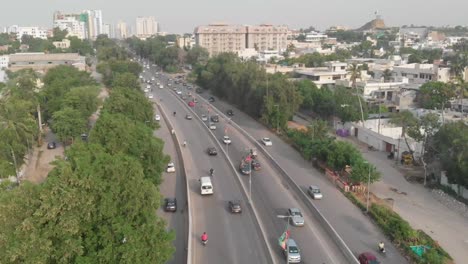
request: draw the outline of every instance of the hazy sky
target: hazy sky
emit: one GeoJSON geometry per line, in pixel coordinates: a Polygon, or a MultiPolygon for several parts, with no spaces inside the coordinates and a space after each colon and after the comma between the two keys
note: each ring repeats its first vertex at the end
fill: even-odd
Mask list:
{"type": "Polygon", "coordinates": [[[155,16],[163,31],[178,33],[193,32],[194,26],[217,22],[223,22],[235,24],[257,24],[261,23],[280,24],[285,24],[293,28],[304,28],[312,25],[320,29],[324,29],[332,25],[344,25],[355,28],[360,26],[374,18],[374,12],[378,11],[388,25],[393,26],[416,24],[414,25],[468,25],[468,0],[280,0],[150,0],[0,0],[0,26],[6,26],[15,24],[23,26],[34,25],[52,27],[52,15],[55,10],[60,10],[66,12],[76,12],[85,9],[99,9],[103,11],[104,22],[114,24],[119,20],[123,20],[133,26],[136,16],[155,16]]]}

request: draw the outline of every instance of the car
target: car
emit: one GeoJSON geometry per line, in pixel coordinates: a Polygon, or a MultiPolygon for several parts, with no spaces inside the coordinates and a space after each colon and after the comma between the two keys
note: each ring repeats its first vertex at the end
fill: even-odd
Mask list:
{"type": "Polygon", "coordinates": [[[210,117],[211,121],[215,123],[218,123],[219,121],[219,116],[218,115],[214,115],[210,117]]]}
{"type": "Polygon", "coordinates": [[[149,85],[148,84],[146,88],[149,89],[152,87],[149,85]]]}
{"type": "Polygon", "coordinates": [[[153,77],[150,79],[153,81],[155,81],[155,78],[153,77]]]}
{"type": "Polygon", "coordinates": [[[192,120],[193,119],[192,115],[188,114],[184,117],[188,120],[192,120]]]}
{"type": "Polygon", "coordinates": [[[289,208],[288,211],[289,216],[291,221],[294,226],[304,226],[304,218],[300,210],[301,209],[295,208],[289,208]]]}
{"type": "Polygon", "coordinates": [[[223,136],[223,143],[227,145],[230,144],[231,144],[231,138],[230,140],[229,136],[223,136]]]}
{"type": "Polygon", "coordinates": [[[172,86],[172,84],[170,83],[166,84],[169,86],[172,86]]]}
{"type": "Polygon", "coordinates": [[[182,93],[179,89],[178,91],[177,89],[176,94],[181,95],[182,93]]]}
{"type": "Polygon", "coordinates": [[[192,100],[196,103],[198,103],[198,100],[195,98],[192,100]]]}
{"type": "Polygon", "coordinates": [[[218,154],[216,148],[214,147],[209,147],[207,150],[208,155],[212,156],[216,156],[218,154]]]}
{"type": "Polygon", "coordinates": [[[161,118],[160,115],[156,114],[155,116],[155,120],[158,121],[160,121],[161,118]]]}
{"type": "Polygon", "coordinates": [[[323,194],[321,192],[319,187],[314,185],[310,185],[308,188],[308,192],[311,197],[316,200],[321,199],[323,198],[323,194]]]}
{"type": "Polygon", "coordinates": [[[263,144],[263,145],[268,146],[272,146],[272,141],[269,139],[271,138],[265,137],[261,140],[263,144]]]}
{"type": "Polygon", "coordinates": [[[143,76],[141,75],[138,77],[141,79],[143,79],[143,76]]]}
{"type": "Polygon", "coordinates": [[[193,107],[195,106],[195,102],[191,101],[189,103],[188,101],[188,106],[193,107]]]}
{"type": "Polygon", "coordinates": [[[149,91],[148,87],[147,89],[146,87],[144,90],[145,93],[148,93],[149,91]]]}
{"type": "Polygon", "coordinates": [[[164,88],[163,85],[160,85],[159,88],[162,89],[164,88]]]}
{"type": "Polygon", "coordinates": [[[148,98],[151,99],[155,98],[154,97],[153,94],[148,94],[148,98]]]}
{"type": "Polygon", "coordinates": [[[228,110],[227,111],[227,115],[232,116],[234,115],[232,110],[230,109],[228,110]]]}
{"type": "Polygon", "coordinates": [[[233,213],[241,213],[242,211],[241,204],[239,200],[232,200],[228,202],[229,208],[232,214],[233,213]]]}
{"type": "Polygon", "coordinates": [[[181,96],[182,100],[186,100],[188,98],[184,95],[181,96]]]}
{"type": "Polygon", "coordinates": [[[291,238],[290,237],[287,241],[287,244],[283,252],[284,255],[287,259],[288,257],[287,262],[290,263],[300,263],[301,261],[301,259],[300,250],[295,241],[291,238]]]}
{"type": "Polygon", "coordinates": [[[245,160],[241,160],[240,164],[239,165],[239,170],[240,170],[242,174],[247,175],[249,175],[251,172],[251,165],[247,162],[245,160]]]}
{"type": "MultiPolygon", "coordinates": [[[[212,97],[209,97],[208,101],[211,102],[215,102],[215,98],[211,96],[212,97]]],[[[198,90],[198,89],[197,88],[197,90],[198,90]]]]}
{"type": "Polygon", "coordinates": [[[207,116],[203,114],[201,117],[202,121],[208,121],[208,117],[207,116]]]}
{"type": "Polygon", "coordinates": [[[370,252],[363,252],[358,256],[358,260],[360,264],[378,264],[380,263],[374,254],[370,252]]]}
{"type": "Polygon", "coordinates": [[[159,86],[161,85],[160,82],[157,82],[156,85],[159,86]]]}
{"type": "Polygon", "coordinates": [[[212,123],[211,124],[210,122],[209,127],[211,130],[216,130],[216,125],[212,123]]]}
{"type": "Polygon", "coordinates": [[[256,160],[252,160],[251,162],[251,166],[253,170],[257,171],[261,170],[261,164],[256,160]]]}
{"type": "Polygon", "coordinates": [[[49,142],[47,145],[47,149],[55,149],[56,147],[56,143],[54,142],[49,142]]]}
{"type": "Polygon", "coordinates": [[[187,82],[186,84],[184,81],[183,86],[187,86],[187,82]]]}
{"type": "Polygon", "coordinates": [[[175,167],[174,162],[173,164],[172,162],[168,164],[167,167],[166,172],[171,173],[171,172],[175,172],[175,167]]]}
{"type": "Polygon", "coordinates": [[[197,88],[196,91],[196,93],[200,94],[204,92],[203,91],[201,88],[197,88]]]}
{"type": "Polygon", "coordinates": [[[176,212],[177,208],[177,202],[176,198],[165,198],[165,202],[164,209],[166,212],[176,212]]]}

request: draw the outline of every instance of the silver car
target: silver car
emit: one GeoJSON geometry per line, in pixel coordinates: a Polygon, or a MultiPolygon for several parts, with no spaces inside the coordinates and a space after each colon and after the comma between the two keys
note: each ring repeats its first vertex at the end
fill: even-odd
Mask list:
{"type": "Polygon", "coordinates": [[[323,197],[322,193],[321,192],[319,187],[317,186],[312,185],[308,187],[308,192],[310,196],[314,199],[322,199],[323,197]]]}
{"type": "Polygon", "coordinates": [[[300,263],[301,261],[300,249],[298,247],[295,241],[291,238],[289,238],[287,242],[287,246],[285,250],[283,252],[285,256],[288,260],[288,263],[300,263]]]}
{"type": "Polygon", "coordinates": [[[289,208],[288,210],[288,214],[292,217],[290,217],[291,221],[294,226],[304,226],[304,218],[300,210],[301,209],[295,208],[289,208]]]}

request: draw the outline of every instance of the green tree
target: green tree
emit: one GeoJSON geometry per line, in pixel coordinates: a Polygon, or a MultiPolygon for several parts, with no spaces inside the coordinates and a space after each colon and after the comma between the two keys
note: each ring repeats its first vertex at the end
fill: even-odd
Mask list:
{"type": "Polygon", "coordinates": [[[355,91],[356,89],[356,95],[358,98],[358,100],[361,112],[361,119],[363,126],[364,124],[364,112],[361,100],[360,90],[359,92],[356,85],[356,80],[361,78],[361,71],[360,67],[356,64],[351,64],[348,69],[348,73],[350,74],[350,79],[352,83],[352,87],[355,91]]]}
{"type": "Polygon", "coordinates": [[[53,28],[53,32],[52,41],[61,41],[66,38],[66,37],[68,33],[67,29],[62,30],[58,27],[54,27],[56,28],[53,28]]]}
{"type": "Polygon", "coordinates": [[[87,119],[83,117],[82,113],[78,110],[74,109],[70,107],[66,107],[61,110],[55,112],[52,116],[53,119],[52,126],[53,131],[57,134],[58,138],[65,144],[69,143],[73,143],[75,137],[79,136],[83,133],[87,131],[87,119]]]}
{"type": "Polygon", "coordinates": [[[364,121],[364,116],[367,116],[367,110],[361,103],[361,96],[353,94],[351,90],[345,87],[336,87],[334,93],[334,102],[336,115],[340,118],[343,123],[350,122],[358,121],[359,120],[364,121]],[[358,98],[358,100],[355,99],[356,95],[358,98]]]}
{"type": "Polygon", "coordinates": [[[429,82],[422,85],[419,90],[419,102],[421,106],[426,109],[444,109],[451,98],[455,97],[455,89],[454,89],[445,83],[441,82],[429,82]]]}
{"type": "Polygon", "coordinates": [[[418,125],[418,120],[410,111],[406,110],[393,114],[391,117],[390,123],[392,123],[403,128],[402,129],[401,137],[404,138],[406,144],[408,149],[413,157],[413,161],[414,160],[413,151],[410,146],[408,142],[408,132],[418,125]]]}
{"type": "Polygon", "coordinates": [[[188,50],[188,51],[185,58],[187,63],[193,65],[199,64],[203,65],[207,63],[209,56],[209,55],[208,51],[204,48],[197,45],[188,50]]]}
{"type": "Polygon", "coordinates": [[[86,119],[90,117],[92,113],[96,111],[99,104],[99,100],[97,97],[99,93],[99,87],[95,86],[85,86],[81,87],[76,87],[71,90],[64,95],[63,102],[63,107],[70,107],[74,109],[79,111],[83,119],[86,119]]]}
{"type": "Polygon", "coordinates": [[[385,69],[382,74],[382,76],[384,80],[384,82],[389,82],[391,80],[392,76],[392,71],[389,69],[385,69]]]}
{"type": "Polygon", "coordinates": [[[138,77],[131,73],[126,72],[128,73],[116,73],[112,81],[111,87],[121,87],[130,88],[138,90],[142,87],[141,86],[138,77]]]}

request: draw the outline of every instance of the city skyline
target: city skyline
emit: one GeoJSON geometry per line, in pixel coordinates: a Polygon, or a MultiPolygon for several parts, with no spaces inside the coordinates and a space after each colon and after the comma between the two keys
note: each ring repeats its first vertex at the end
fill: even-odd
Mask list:
{"type": "Polygon", "coordinates": [[[215,22],[223,22],[231,24],[249,24],[253,25],[265,23],[279,25],[287,25],[291,28],[299,29],[314,26],[322,30],[335,25],[341,25],[353,28],[359,27],[374,18],[376,12],[383,18],[388,26],[415,25],[435,26],[456,25],[468,26],[468,20],[464,15],[464,10],[468,7],[468,3],[460,0],[448,0],[441,3],[433,0],[425,1],[420,0],[410,1],[397,0],[390,2],[386,1],[358,0],[342,2],[338,0],[331,0],[326,2],[313,0],[297,0],[287,4],[283,1],[273,0],[268,1],[262,0],[253,1],[241,0],[234,2],[221,3],[213,0],[166,2],[161,3],[145,0],[122,1],[118,0],[110,7],[108,1],[100,0],[82,0],[78,3],[72,3],[60,0],[47,0],[45,4],[38,1],[27,0],[22,2],[11,2],[7,4],[9,11],[0,17],[0,26],[7,26],[11,25],[52,27],[52,15],[54,11],[76,12],[88,9],[101,9],[103,14],[103,22],[115,25],[121,20],[126,22],[129,26],[134,27],[136,16],[154,16],[162,31],[174,33],[192,33],[195,27],[199,25],[205,25],[215,22]],[[451,16],[440,16],[449,12],[451,16]],[[435,3],[439,5],[434,9],[435,3]]]}

